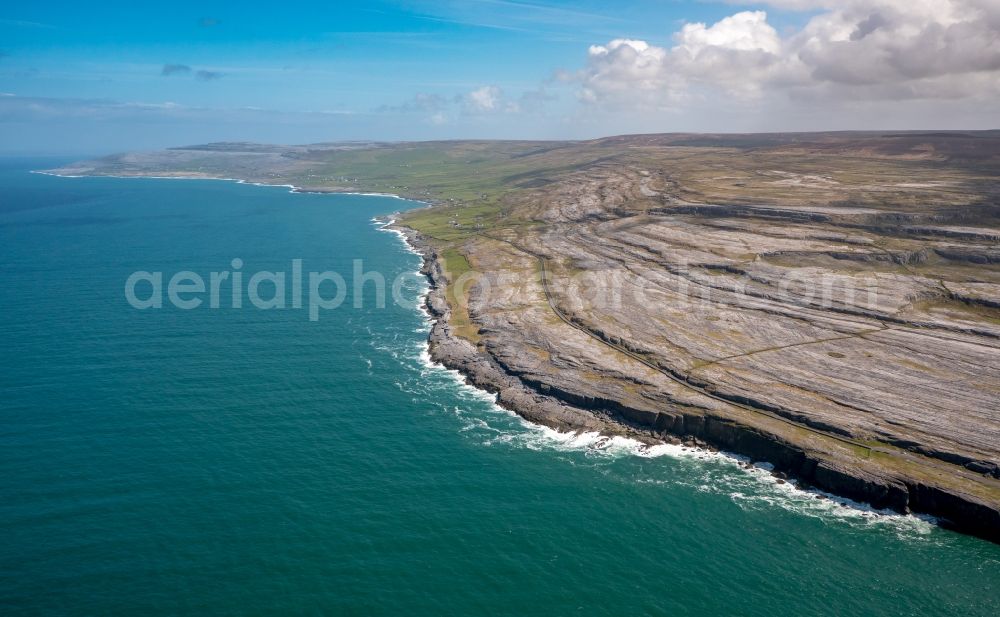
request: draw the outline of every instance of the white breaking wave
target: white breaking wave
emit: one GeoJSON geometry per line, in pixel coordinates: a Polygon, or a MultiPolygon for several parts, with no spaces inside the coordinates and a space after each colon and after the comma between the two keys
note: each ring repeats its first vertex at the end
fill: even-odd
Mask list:
{"type": "MultiPolygon", "coordinates": [[[[641,483],[669,486],[687,486],[697,490],[726,496],[743,509],[779,508],[802,515],[865,525],[885,525],[904,537],[924,537],[936,528],[934,517],[919,515],[905,515],[889,510],[878,510],[868,505],[813,489],[805,490],[772,474],[773,466],[767,463],[756,463],[748,468],[749,458],[737,454],[667,443],[648,445],[628,437],[603,435],[598,432],[564,432],[532,423],[497,405],[495,396],[466,383],[461,373],[432,361],[426,343],[422,343],[413,358],[420,364],[422,381],[433,376],[445,377],[466,399],[480,403],[467,409],[453,408],[447,410],[460,420],[459,432],[476,438],[486,447],[507,447],[566,453],[581,453],[596,464],[632,457],[651,459],[663,457],[685,465],[685,473],[679,474],[666,467],[660,475],[653,469],[648,470],[649,477],[636,480],[641,483]],[[485,414],[477,409],[483,402],[488,405],[485,414]]],[[[418,393],[428,395],[434,387],[420,383],[418,393]]]]}
{"type": "MultiPolygon", "coordinates": [[[[924,537],[936,527],[934,517],[919,515],[904,515],[888,510],[878,510],[868,505],[816,490],[805,490],[775,476],[771,465],[764,462],[748,466],[749,458],[735,454],[666,443],[648,445],[628,437],[603,435],[598,432],[564,432],[530,422],[514,413],[499,406],[495,395],[468,384],[460,372],[446,367],[430,358],[429,342],[425,338],[402,353],[398,344],[382,348],[418,375],[412,380],[395,383],[402,391],[415,395],[415,402],[435,401],[435,394],[456,393],[469,404],[460,407],[441,405],[442,410],[459,419],[458,432],[481,443],[485,447],[505,447],[583,455],[596,465],[632,458],[656,459],[664,458],[684,466],[686,473],[678,474],[675,468],[645,469],[646,477],[636,480],[642,484],[684,486],[700,491],[727,496],[742,509],[781,508],[801,515],[865,525],[885,525],[904,537],[924,537]]],[[[432,318],[425,305],[429,287],[425,284],[416,307],[423,317],[423,326],[414,332],[425,334],[430,331],[432,318]]],[[[381,230],[393,232],[410,252],[420,256],[400,230],[386,228],[395,220],[379,222],[381,230]]]]}
{"type": "Polygon", "coordinates": [[[428,205],[426,202],[401,196],[393,193],[373,192],[337,191],[311,190],[291,184],[280,184],[261,182],[255,182],[237,178],[184,175],[159,176],[155,175],[113,175],[109,174],[91,175],[60,174],[41,170],[32,170],[30,173],[67,178],[90,178],[146,179],[169,180],[202,180],[225,181],[254,186],[288,188],[290,193],[307,194],[321,194],[367,196],[390,198],[428,205]]]}

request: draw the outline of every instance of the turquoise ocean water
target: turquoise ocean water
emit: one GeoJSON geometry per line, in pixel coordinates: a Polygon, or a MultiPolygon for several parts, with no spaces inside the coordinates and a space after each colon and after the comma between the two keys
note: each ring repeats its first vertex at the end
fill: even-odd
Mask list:
{"type": "Polygon", "coordinates": [[[445,370],[425,362],[426,317],[417,307],[422,281],[404,276],[404,304],[375,308],[373,288],[359,309],[350,290],[343,306],[309,322],[307,310],[234,309],[225,295],[219,308],[134,310],[124,299],[124,282],[134,270],[216,272],[241,258],[244,272],[290,270],[291,259],[302,259],[305,271],[335,270],[349,279],[355,258],[391,279],[414,271],[420,262],[394,234],[379,230],[371,218],[416,204],[383,197],[290,194],[287,189],[211,181],[50,177],[26,172],[57,162],[7,159],[0,166],[0,614],[98,614],[615,615],[1000,615],[1000,546],[942,530],[914,517],[882,516],[778,485],[767,473],[742,471],[732,459],[664,446],[645,451],[626,441],[566,436],[526,425],[445,370]]]}

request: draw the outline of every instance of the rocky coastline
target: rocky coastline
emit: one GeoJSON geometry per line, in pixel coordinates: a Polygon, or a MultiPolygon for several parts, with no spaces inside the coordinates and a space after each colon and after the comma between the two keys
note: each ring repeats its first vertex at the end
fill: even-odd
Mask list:
{"type": "Polygon", "coordinates": [[[597,432],[609,436],[626,436],[647,444],[674,443],[716,451],[723,450],[772,465],[775,476],[806,489],[813,489],[898,513],[919,513],[935,517],[941,526],[1000,544],[1000,509],[974,497],[908,478],[887,476],[832,460],[756,427],[742,425],[729,418],[707,414],[687,414],[683,409],[654,411],[632,407],[611,399],[595,398],[545,384],[534,384],[513,372],[487,352],[454,333],[450,320],[453,313],[445,294],[449,281],[441,259],[434,247],[413,229],[395,223],[389,226],[402,233],[408,245],[423,258],[421,272],[430,284],[424,303],[433,323],[428,340],[430,359],[462,374],[469,384],[496,395],[498,404],[531,422],[566,432],[597,432]]]}
{"type": "Polygon", "coordinates": [[[431,358],[462,373],[470,384],[495,393],[500,404],[532,422],[560,430],[625,435],[649,444],[671,442],[720,449],[772,464],[780,479],[881,508],[928,514],[965,533],[1000,542],[1000,280],[998,186],[1000,139],[994,131],[975,134],[804,134],[773,136],[632,135],[580,142],[479,141],[293,146],[228,143],[116,155],[48,171],[62,175],[228,178],[306,192],[393,194],[435,205],[400,213],[394,226],[424,258],[424,272],[432,286],[426,305],[434,321],[429,342],[431,358]]]}

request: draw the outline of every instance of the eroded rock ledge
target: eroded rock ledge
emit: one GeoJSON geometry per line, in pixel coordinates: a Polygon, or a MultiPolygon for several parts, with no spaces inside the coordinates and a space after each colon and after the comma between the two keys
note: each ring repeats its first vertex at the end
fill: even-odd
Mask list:
{"type": "Polygon", "coordinates": [[[300,190],[394,193],[437,205],[400,214],[399,223],[420,233],[410,239],[425,253],[425,269],[435,287],[428,301],[436,321],[431,336],[432,357],[463,372],[471,383],[498,393],[499,402],[533,421],[564,429],[626,433],[647,441],[682,439],[743,453],[813,486],[880,506],[935,514],[964,531],[997,541],[1000,528],[1000,154],[1000,131],[748,135],[632,135],[578,142],[483,141],[285,145],[211,144],[158,152],[124,154],[72,165],[55,173],[236,178],[252,182],[298,186],[300,190]],[[484,276],[470,285],[453,284],[472,271],[484,276]]]}
{"type": "MultiPolygon", "coordinates": [[[[776,432],[740,423],[730,417],[686,409],[682,406],[629,406],[617,400],[586,395],[531,379],[511,369],[488,351],[453,333],[450,321],[452,313],[445,294],[449,281],[441,259],[432,246],[412,229],[401,227],[409,245],[423,256],[422,271],[430,285],[425,304],[432,318],[429,347],[432,360],[460,372],[470,384],[497,395],[498,404],[535,423],[570,432],[598,431],[603,434],[628,436],[649,444],[669,442],[729,451],[772,464],[776,473],[797,480],[800,484],[868,504],[879,509],[928,514],[937,517],[943,526],[1000,543],[1000,507],[974,496],[914,478],[866,468],[836,459],[823,452],[792,443],[776,432]]],[[[994,468],[980,470],[992,474],[994,468]]]]}

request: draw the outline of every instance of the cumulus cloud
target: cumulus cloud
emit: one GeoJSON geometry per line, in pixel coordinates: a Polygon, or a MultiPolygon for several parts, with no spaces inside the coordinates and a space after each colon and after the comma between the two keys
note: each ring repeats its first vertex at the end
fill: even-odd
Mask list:
{"type": "Polygon", "coordinates": [[[381,105],[373,109],[375,113],[386,114],[421,115],[425,123],[434,126],[449,124],[464,117],[468,120],[472,118],[482,119],[487,116],[504,116],[521,113],[532,114],[541,113],[545,105],[558,97],[548,91],[544,85],[539,88],[525,91],[518,97],[510,97],[497,85],[484,85],[467,92],[450,96],[443,96],[439,94],[419,93],[402,103],[381,105]]]}
{"type": "Polygon", "coordinates": [[[501,100],[503,95],[501,89],[496,86],[483,86],[466,94],[464,98],[465,106],[466,110],[475,113],[489,112],[498,110],[501,104],[501,100]]]}
{"type": "Polygon", "coordinates": [[[939,94],[943,96],[954,95],[955,76],[970,76],[970,85],[974,85],[976,72],[1000,73],[1000,7],[991,0],[940,0],[936,2],[921,1],[881,0],[866,2],[855,0],[814,18],[794,41],[800,60],[811,69],[811,76],[817,81],[853,85],[881,85],[936,80],[943,77],[939,94]]]}
{"type": "Polygon", "coordinates": [[[166,64],[162,66],[161,75],[165,76],[169,76],[177,74],[189,74],[192,70],[190,66],[182,64],[166,64]]]}
{"type": "Polygon", "coordinates": [[[766,11],[745,11],[725,18],[710,27],[703,23],[686,24],[677,35],[678,47],[694,55],[706,50],[717,49],[725,49],[741,51],[761,51],[777,55],[780,51],[781,42],[775,29],[768,24],[766,11]]]}
{"type": "Polygon", "coordinates": [[[475,89],[458,98],[462,106],[462,111],[468,115],[496,113],[516,113],[521,111],[521,107],[518,101],[507,99],[502,89],[494,85],[487,85],[475,89]]]}
{"type": "Polygon", "coordinates": [[[385,114],[422,115],[425,123],[435,127],[453,123],[463,117],[483,119],[488,116],[502,116],[524,112],[529,113],[540,112],[545,103],[556,98],[543,87],[523,92],[519,98],[508,97],[500,87],[495,85],[485,85],[461,94],[446,97],[439,94],[419,93],[397,105],[381,105],[373,109],[374,113],[385,114]]]}
{"type": "Polygon", "coordinates": [[[765,4],[783,8],[818,11],[801,30],[782,37],[768,21],[766,11],[741,11],[712,24],[690,23],[674,33],[671,46],[657,46],[641,40],[619,39],[589,48],[585,67],[569,77],[580,85],[581,100],[611,106],[673,107],[686,99],[716,92],[743,99],[754,99],[773,94],[830,99],[926,99],[988,96],[1000,94],[1000,3],[990,0],[765,0],[765,4]]]}
{"type": "Polygon", "coordinates": [[[644,41],[627,39],[614,39],[606,45],[592,45],[588,51],[588,65],[582,75],[583,88],[580,93],[581,99],[587,102],[611,101],[618,102],[633,100],[654,103],[659,100],[676,98],[670,73],[666,70],[668,51],[662,48],[653,46],[644,41]]]}

